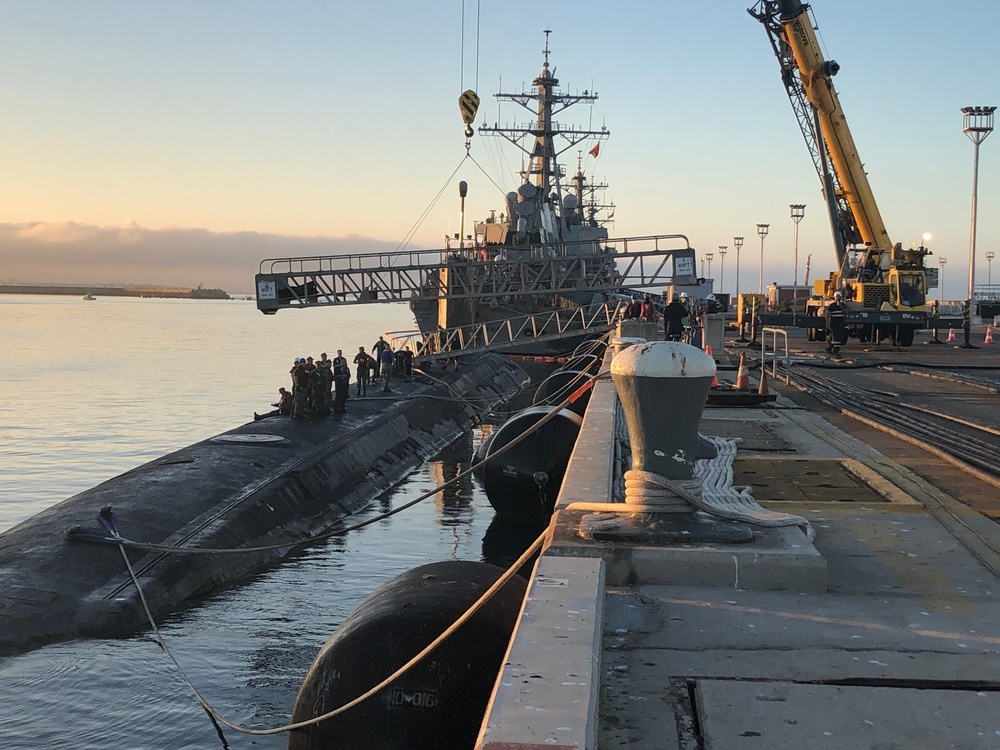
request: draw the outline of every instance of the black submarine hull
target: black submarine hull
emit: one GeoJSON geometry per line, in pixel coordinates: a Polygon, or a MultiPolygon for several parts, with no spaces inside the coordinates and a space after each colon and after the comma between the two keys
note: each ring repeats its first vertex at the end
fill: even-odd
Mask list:
{"type": "Polygon", "coordinates": [[[48,643],[83,636],[103,637],[130,634],[147,627],[147,619],[117,546],[69,540],[66,532],[73,527],[99,529],[96,519],[101,507],[111,505],[123,537],[145,543],[216,549],[288,544],[281,549],[244,553],[183,555],[130,550],[128,554],[153,614],[158,616],[288,556],[293,545],[332,528],[398,482],[469,429],[479,418],[471,404],[500,404],[519,390],[526,377],[519,367],[499,355],[488,354],[466,358],[459,373],[435,374],[435,380],[394,385],[391,399],[350,399],[346,417],[309,422],[279,417],[252,422],[143,465],[59,503],[0,535],[0,653],[16,653],[48,643]]]}

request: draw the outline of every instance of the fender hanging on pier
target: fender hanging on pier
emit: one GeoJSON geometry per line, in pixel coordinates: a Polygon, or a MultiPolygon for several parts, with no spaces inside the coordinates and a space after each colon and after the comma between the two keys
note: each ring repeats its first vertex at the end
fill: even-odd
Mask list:
{"type": "MultiPolygon", "coordinates": [[[[467,622],[425,658],[380,692],[345,712],[306,729],[291,732],[288,750],[332,750],[363,748],[374,750],[436,750],[440,748],[472,748],[475,741],[526,592],[526,580],[515,575],[467,622]]],[[[503,569],[486,563],[454,560],[419,566],[396,577],[372,593],[337,629],[318,654],[302,684],[293,711],[293,723],[321,715],[351,701],[386,679],[444,632],[502,575],[503,569]]]]}
{"type": "MultiPolygon", "coordinates": [[[[551,514],[583,420],[581,416],[564,408],[552,419],[504,454],[486,464],[483,470],[483,483],[489,502],[498,513],[533,515],[551,514]]],[[[552,406],[535,406],[515,414],[494,434],[487,452],[487,458],[532,428],[540,421],[556,409],[552,406]]]]}

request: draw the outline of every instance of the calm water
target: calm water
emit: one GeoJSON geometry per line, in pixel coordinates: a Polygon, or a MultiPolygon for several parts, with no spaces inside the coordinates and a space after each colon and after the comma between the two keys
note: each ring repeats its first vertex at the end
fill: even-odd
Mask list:
{"type": "MultiPolygon", "coordinates": [[[[92,303],[72,297],[0,296],[0,531],[45,508],[162,454],[242,424],[271,403],[295,356],[357,352],[358,345],[370,346],[381,332],[414,327],[404,306],[367,306],[342,310],[291,311],[263,317],[250,302],[100,298],[92,303]]],[[[447,559],[483,559],[485,536],[492,561],[493,513],[477,483],[472,480],[394,517],[325,544],[169,618],[162,627],[169,646],[206,698],[230,720],[260,728],[286,723],[303,675],[323,642],[364,597],[385,580],[422,563],[447,559]]],[[[148,635],[128,639],[75,641],[0,660],[0,748],[220,748],[223,744],[171,664],[148,635]]],[[[419,495],[467,464],[482,435],[477,429],[358,517],[374,514],[419,495]]],[[[285,748],[286,735],[257,738],[225,730],[230,748],[285,748]]],[[[499,558],[517,556],[501,548],[499,558]]]]}

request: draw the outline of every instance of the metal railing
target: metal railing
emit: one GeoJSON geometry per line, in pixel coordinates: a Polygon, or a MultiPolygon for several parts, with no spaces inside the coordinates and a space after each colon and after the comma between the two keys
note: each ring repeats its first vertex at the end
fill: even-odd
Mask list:
{"type": "Polygon", "coordinates": [[[781,378],[786,384],[790,384],[790,377],[788,372],[791,362],[789,354],[788,333],[786,329],[773,327],[762,327],[761,332],[761,354],[760,359],[762,369],[766,369],[768,355],[767,351],[766,338],[769,333],[772,337],[771,354],[772,378],[781,378]],[[785,370],[782,375],[778,376],[778,364],[779,360],[778,349],[778,336],[783,338],[784,346],[784,357],[782,361],[785,370]]]}
{"type": "MultiPolygon", "coordinates": [[[[481,261],[480,248],[474,247],[470,241],[469,246],[428,249],[315,256],[308,256],[265,259],[260,262],[258,274],[299,274],[386,268],[426,268],[443,265],[449,256],[459,256],[471,262],[481,261]]],[[[508,254],[535,260],[595,254],[606,246],[615,257],[646,251],[675,252],[684,249],[691,249],[688,237],[680,233],[570,242],[557,242],[528,244],[503,248],[508,254]]],[[[492,253],[501,252],[501,247],[489,246],[485,248],[492,253]]]]}
{"type": "Polygon", "coordinates": [[[425,333],[418,331],[400,331],[387,333],[392,349],[406,348],[415,353],[417,362],[439,361],[463,354],[510,349],[528,343],[553,342],[583,334],[605,332],[613,328],[624,313],[625,305],[620,302],[609,302],[593,306],[555,309],[550,312],[509,318],[425,333]]]}

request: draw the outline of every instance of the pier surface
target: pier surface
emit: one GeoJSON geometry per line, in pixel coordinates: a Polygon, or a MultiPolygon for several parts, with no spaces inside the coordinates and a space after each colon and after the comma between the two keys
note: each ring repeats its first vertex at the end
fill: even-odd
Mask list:
{"type": "MultiPolygon", "coordinates": [[[[1000,744],[1000,508],[996,481],[953,464],[921,443],[859,420],[793,386],[771,380],[777,401],[757,408],[706,408],[701,433],[741,439],[734,464],[735,484],[750,484],[762,506],[807,517],[817,534],[812,544],[798,528],[761,532],[748,544],[651,546],[585,540],[577,533],[588,503],[607,503],[614,484],[616,396],[613,384],[601,381],[595,389],[552,522],[550,542],[540,559],[478,742],[482,750],[649,747],[691,750],[802,748],[998,748],[1000,744]]],[[[978,386],[958,390],[955,384],[912,376],[905,383],[890,369],[855,370],[855,390],[900,403],[922,399],[923,406],[995,426],[998,370],[976,372],[978,386]]],[[[911,349],[863,351],[854,342],[844,350],[846,361],[877,363],[921,362],[943,371],[958,365],[999,366],[1000,351],[987,346],[973,352],[926,344],[923,337],[911,349]]],[[[791,341],[792,371],[814,364],[839,366],[803,339],[791,341]]],[[[735,380],[736,372],[720,372],[720,380],[735,380]]],[[[1000,437],[985,447],[995,455],[1000,437]]]]}

